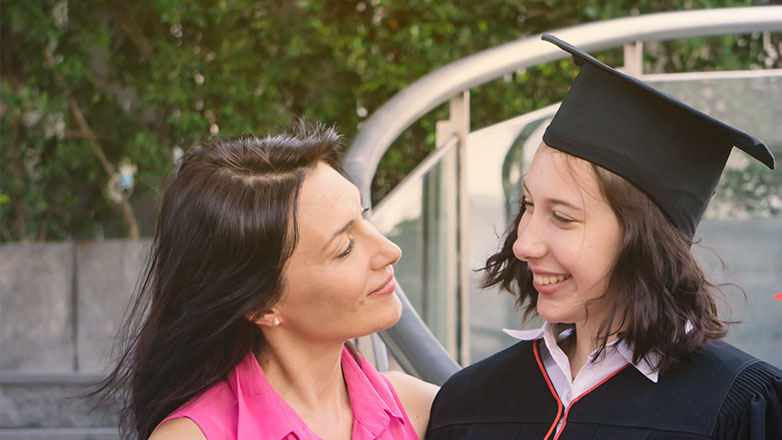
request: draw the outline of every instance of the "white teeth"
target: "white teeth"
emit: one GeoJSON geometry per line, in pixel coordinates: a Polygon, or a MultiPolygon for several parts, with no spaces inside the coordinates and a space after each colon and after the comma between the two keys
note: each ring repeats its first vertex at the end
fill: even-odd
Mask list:
{"type": "Polygon", "coordinates": [[[561,282],[571,277],[568,275],[537,275],[533,274],[533,278],[536,284],[541,285],[546,285],[561,282]]]}

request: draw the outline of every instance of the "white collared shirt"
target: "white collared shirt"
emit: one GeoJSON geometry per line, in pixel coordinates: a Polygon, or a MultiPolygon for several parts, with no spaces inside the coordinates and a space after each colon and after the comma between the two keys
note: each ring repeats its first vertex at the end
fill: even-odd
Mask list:
{"type": "Polygon", "coordinates": [[[657,383],[658,377],[658,372],[656,368],[658,357],[653,354],[649,355],[651,363],[643,359],[637,364],[632,363],[633,349],[623,341],[618,343],[614,342],[607,345],[604,353],[593,362],[597,351],[592,353],[573,379],[567,356],[559,346],[557,342],[567,338],[571,333],[573,329],[567,329],[558,333],[555,325],[545,322],[542,328],[531,330],[516,330],[502,329],[506,334],[521,340],[532,340],[543,339],[544,343],[540,351],[541,360],[551,382],[565,409],[579,396],[585,393],[628,364],[633,366],[652,382],[657,383]]]}

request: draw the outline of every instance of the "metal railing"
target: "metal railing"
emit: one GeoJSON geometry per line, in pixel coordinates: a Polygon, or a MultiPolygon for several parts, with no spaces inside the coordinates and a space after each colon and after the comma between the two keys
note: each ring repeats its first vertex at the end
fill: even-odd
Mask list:
{"type": "MultiPolygon", "coordinates": [[[[379,109],[368,119],[348,150],[343,163],[357,185],[364,200],[371,201],[371,184],[381,157],[400,134],[430,110],[456,97],[462,98],[469,89],[511,72],[564,58],[567,54],[555,46],[540,40],[539,34],[487,50],[454,62],[424,77],[401,91],[379,109]]],[[[580,25],[550,32],[574,45],[588,51],[597,51],[624,46],[626,66],[638,73],[642,42],[769,31],[774,32],[782,31],[782,6],[762,6],[663,13],[617,19],[580,25]]],[[[403,317],[397,325],[381,333],[381,337],[391,349],[393,355],[405,369],[428,381],[440,384],[459,367],[433,335],[405,299],[403,317]]],[[[375,350],[376,358],[384,355],[385,347],[377,346],[375,350]]],[[[404,291],[398,286],[397,293],[404,299],[404,291]]]]}

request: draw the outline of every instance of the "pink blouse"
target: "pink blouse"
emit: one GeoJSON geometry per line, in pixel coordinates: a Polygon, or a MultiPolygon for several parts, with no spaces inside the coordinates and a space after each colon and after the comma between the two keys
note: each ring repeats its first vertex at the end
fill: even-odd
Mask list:
{"type": "MultiPolygon", "coordinates": [[[[209,440],[226,440],[230,439],[247,440],[321,440],[272,388],[254,356],[251,352],[235,368],[226,378],[175,411],[163,420],[186,417],[194,421],[209,440]]],[[[351,408],[354,417],[352,440],[382,439],[419,439],[390,382],[380,374],[364,358],[360,367],[347,349],[343,348],[341,358],[343,373],[347,386],[351,408]]]]}

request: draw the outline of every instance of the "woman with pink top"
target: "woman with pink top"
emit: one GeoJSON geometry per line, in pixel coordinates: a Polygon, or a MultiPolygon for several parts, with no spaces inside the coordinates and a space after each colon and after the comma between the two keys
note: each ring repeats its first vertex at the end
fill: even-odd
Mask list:
{"type": "Polygon", "coordinates": [[[360,194],[340,168],[336,151],[341,138],[332,129],[311,129],[301,123],[294,134],[264,138],[246,137],[213,141],[188,153],[163,195],[145,281],[138,292],[126,327],[128,342],[113,372],[103,381],[102,392],[119,394],[124,399],[123,434],[127,437],[162,439],[415,439],[423,436],[436,387],[401,373],[380,374],[346,341],[390,327],[400,318],[401,305],[394,293],[393,265],[401,257],[400,249],[380,234],[365,219],[360,194]]]}

